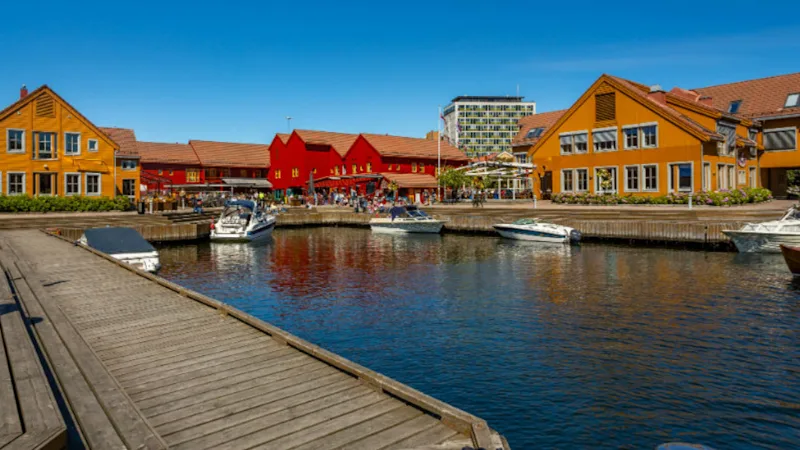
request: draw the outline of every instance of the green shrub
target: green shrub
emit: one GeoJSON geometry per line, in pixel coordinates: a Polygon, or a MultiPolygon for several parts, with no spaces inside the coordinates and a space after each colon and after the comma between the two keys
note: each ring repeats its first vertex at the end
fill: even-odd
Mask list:
{"type": "Polygon", "coordinates": [[[123,196],[119,196],[115,198],[74,196],[67,197],[49,196],[32,197],[25,195],[16,195],[12,196],[0,195],[0,212],[54,212],[105,211],[123,211],[130,210],[132,206],[128,198],[123,196]]]}
{"type": "MultiPolygon", "coordinates": [[[[596,205],[628,205],[651,204],[662,205],[666,204],[675,205],[685,205],[689,203],[689,195],[685,193],[671,193],[665,196],[639,196],[630,194],[622,196],[618,194],[567,193],[556,193],[552,197],[552,203],[569,204],[596,205]]],[[[760,203],[772,200],[772,193],[767,188],[742,188],[733,190],[724,190],[708,192],[700,192],[692,194],[692,202],[696,205],[719,206],[729,206],[750,203],[760,203]]]]}

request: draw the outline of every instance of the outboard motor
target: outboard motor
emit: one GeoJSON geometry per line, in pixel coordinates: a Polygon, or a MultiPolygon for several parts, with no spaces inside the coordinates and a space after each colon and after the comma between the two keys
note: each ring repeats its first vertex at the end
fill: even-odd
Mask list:
{"type": "Polygon", "coordinates": [[[581,233],[577,230],[571,230],[570,233],[570,242],[575,243],[576,243],[580,242],[582,237],[581,233]]]}

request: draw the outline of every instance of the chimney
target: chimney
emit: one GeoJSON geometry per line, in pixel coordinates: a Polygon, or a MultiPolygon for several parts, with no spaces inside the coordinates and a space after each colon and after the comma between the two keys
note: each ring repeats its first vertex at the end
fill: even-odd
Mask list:
{"type": "Polygon", "coordinates": [[[28,90],[25,84],[23,84],[20,89],[20,99],[25,98],[28,94],[28,90]]]}
{"type": "Polygon", "coordinates": [[[713,106],[712,97],[708,96],[700,96],[698,100],[699,103],[709,106],[713,106]]]}
{"type": "Polygon", "coordinates": [[[650,87],[650,91],[647,96],[652,99],[661,104],[666,104],[666,93],[660,85],[654,85],[650,87]]]}

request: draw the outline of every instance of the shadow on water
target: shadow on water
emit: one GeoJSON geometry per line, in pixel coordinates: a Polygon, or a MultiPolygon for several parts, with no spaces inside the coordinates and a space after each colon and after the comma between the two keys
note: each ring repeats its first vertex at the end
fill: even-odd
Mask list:
{"type": "Polygon", "coordinates": [[[411,236],[371,235],[368,230],[321,228],[310,230],[279,230],[263,245],[198,244],[162,247],[162,276],[222,300],[380,372],[484,418],[508,437],[513,448],[651,448],[668,441],[700,442],[721,449],[754,448],[792,448],[797,442],[800,422],[800,281],[793,279],[779,255],[757,255],[596,245],[556,246],[472,236],[411,236]]]}

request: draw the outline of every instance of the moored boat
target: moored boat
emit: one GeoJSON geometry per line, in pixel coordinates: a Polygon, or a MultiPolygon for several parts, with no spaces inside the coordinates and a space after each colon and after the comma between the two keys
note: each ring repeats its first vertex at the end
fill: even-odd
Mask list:
{"type": "Polygon", "coordinates": [[[788,267],[792,274],[796,276],[800,276],[800,247],[795,247],[784,245],[780,245],[781,252],[788,267]]]}
{"type": "Polygon", "coordinates": [[[497,224],[493,225],[494,229],[504,238],[519,240],[554,243],[564,243],[579,242],[581,238],[580,232],[570,227],[544,222],[536,218],[523,218],[509,224],[497,224]]]}
{"type": "Polygon", "coordinates": [[[154,273],[158,271],[161,267],[158,253],[154,247],[142,237],[140,233],[133,228],[121,227],[106,227],[85,230],[78,242],[126,263],[139,269],[154,273]]]}
{"type": "Polygon", "coordinates": [[[412,205],[406,206],[395,206],[390,209],[390,217],[372,218],[369,223],[372,231],[379,233],[406,234],[407,233],[431,233],[436,234],[440,233],[444,224],[444,220],[439,220],[429,216],[423,211],[412,205]]]}
{"type": "Polygon", "coordinates": [[[795,246],[800,246],[800,210],[792,206],[780,220],[747,224],[738,230],[723,230],[722,232],[730,238],[739,252],[748,253],[753,252],[774,253],[781,252],[780,245],[795,246]]]}
{"type": "Polygon", "coordinates": [[[223,212],[211,231],[211,241],[249,242],[269,238],[275,226],[276,220],[275,216],[262,211],[256,202],[251,200],[234,200],[226,202],[223,212]]]}

